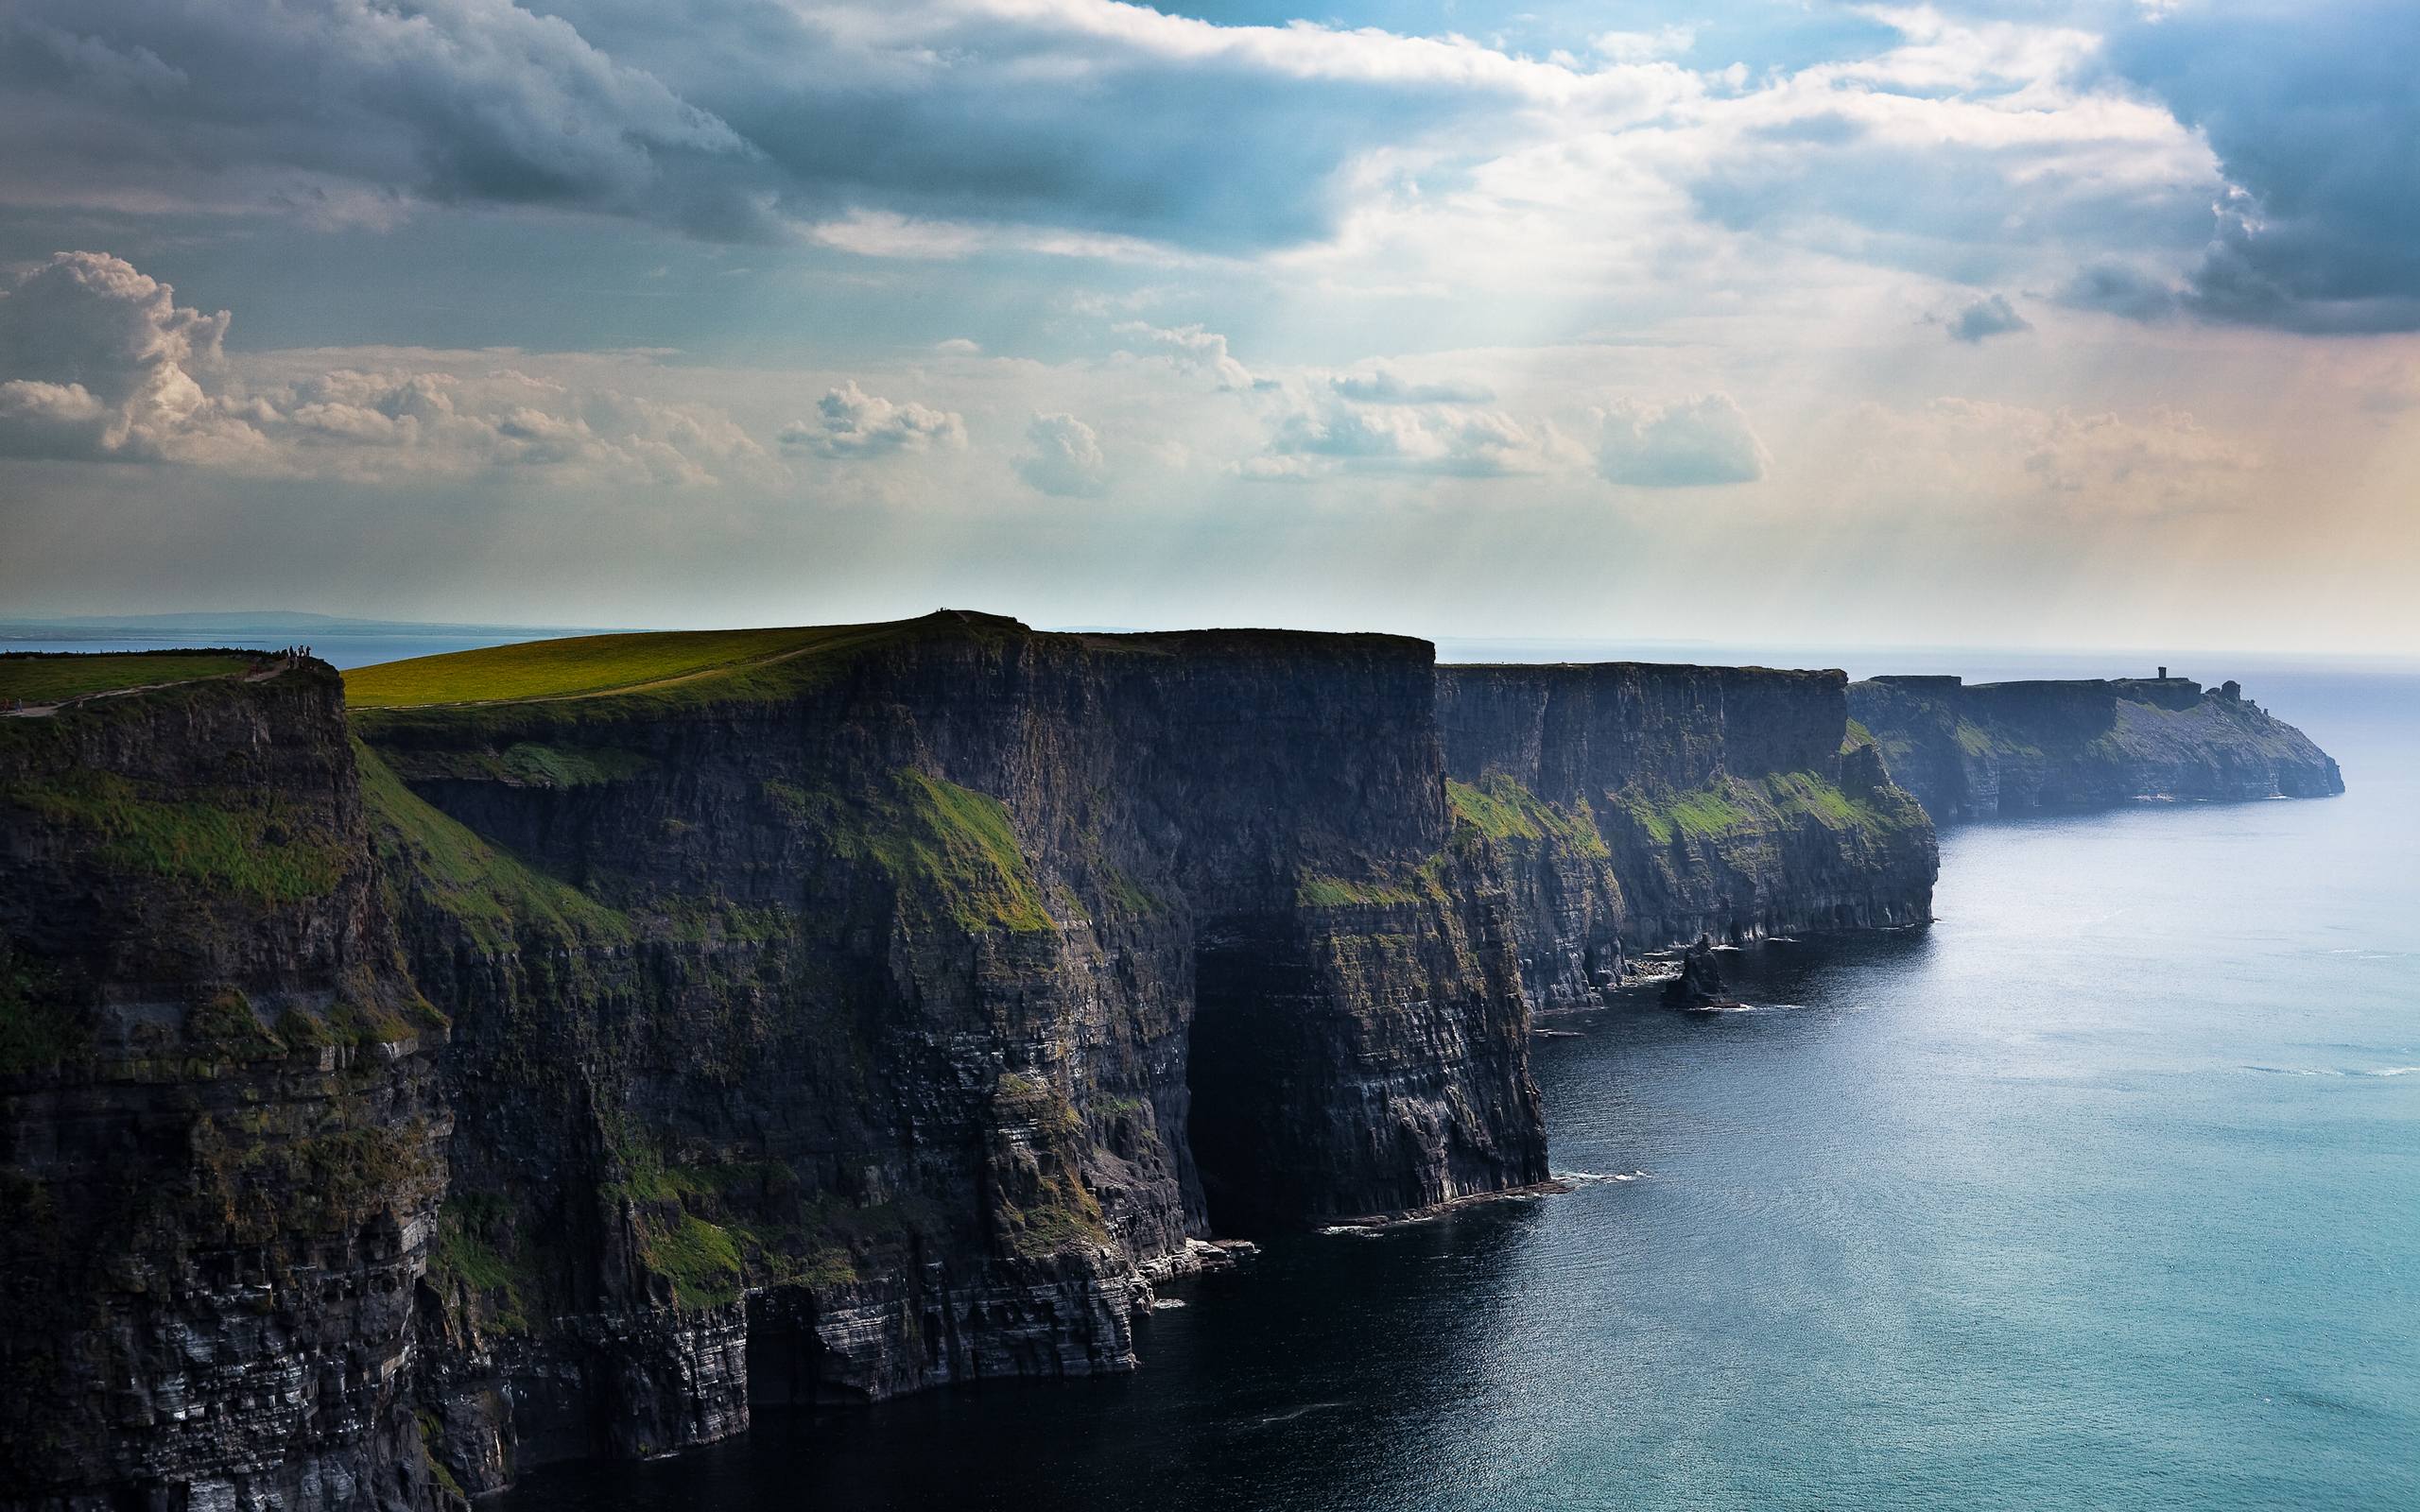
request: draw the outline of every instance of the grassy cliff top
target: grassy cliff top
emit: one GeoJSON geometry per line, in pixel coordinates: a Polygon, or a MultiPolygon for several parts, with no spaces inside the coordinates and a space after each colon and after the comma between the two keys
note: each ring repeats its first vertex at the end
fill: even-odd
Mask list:
{"type": "Polygon", "coordinates": [[[572,699],[694,686],[750,675],[796,660],[817,658],[902,634],[925,620],[877,625],[608,634],[530,642],[417,658],[354,669],[345,674],[347,701],[354,708],[406,708],[438,705],[572,699]]]}
{"type": "Polygon", "coordinates": [[[1437,668],[1440,676],[1564,681],[1710,676],[1800,679],[1846,685],[1847,674],[1837,668],[1785,668],[1753,664],[1729,665],[1627,661],[1589,662],[1439,662],[1437,668]]]}
{"type": "Polygon", "coordinates": [[[18,653],[0,655],[0,705],[18,698],[34,705],[47,705],[82,696],[251,672],[262,659],[235,651],[142,651],[100,653],[18,653]]]}

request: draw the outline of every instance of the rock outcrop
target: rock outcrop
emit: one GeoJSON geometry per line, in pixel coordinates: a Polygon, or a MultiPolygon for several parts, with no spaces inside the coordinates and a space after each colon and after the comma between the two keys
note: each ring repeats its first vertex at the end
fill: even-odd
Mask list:
{"type": "Polygon", "coordinates": [[[1665,980],[1660,995],[1667,1005],[1690,1010],[1702,1010],[1730,1003],[1710,937],[1703,936],[1684,952],[1676,972],[1665,980]]]}
{"type": "Polygon", "coordinates": [[[674,1448],[744,1426],[748,1400],[873,1398],[954,1381],[1126,1369],[1138,1273],[1182,1268],[1205,1235],[1426,1205],[1544,1177],[1543,1129],[1525,1058],[1526,1012],[1491,854],[1457,834],[1445,805],[1425,644],[1376,637],[1219,634],[1095,638],[1038,635],[1010,621],[945,614],[766,673],[745,687],[357,715],[416,980],[458,1023],[446,1072],[458,1125],[434,1289],[446,1305],[435,1368],[465,1486],[541,1457],[674,1448]]]}
{"type": "Polygon", "coordinates": [[[1526,1057],[1530,1005],[1584,1000],[1621,972],[1626,949],[1924,919],[1935,866],[1930,825],[1846,727],[1841,675],[1650,667],[1443,669],[1419,641],[1261,632],[1082,637],[950,612],[899,625],[714,637],[745,646],[708,670],[634,637],[422,668],[429,690],[347,711],[332,670],[290,658],[0,721],[0,1509],[450,1507],[555,1457],[653,1454],[744,1431],[753,1402],[868,1400],[960,1381],[1130,1369],[1134,1310],[1167,1278],[1230,1258],[1212,1237],[1457,1204],[1547,1178],[1543,1125],[1526,1057]]]}
{"type": "Polygon", "coordinates": [[[1542,1009],[1591,1003],[1620,979],[1629,956],[1706,936],[1728,942],[1774,934],[1904,925],[1927,919],[1939,863],[1931,825],[1867,741],[1850,737],[1843,673],[1625,663],[1579,665],[1444,665],[1438,668],[1438,716],[1458,810],[1504,851],[1526,989],[1542,1009]]]}
{"type": "Polygon", "coordinates": [[[316,663],[75,704],[0,726],[7,993],[0,1014],[6,1290],[37,1302],[0,1326],[0,1507],[437,1505],[497,1487],[545,1458],[654,1453],[744,1430],[752,1400],[866,1400],[955,1381],[1131,1368],[1131,1313],[1155,1281],[1224,1257],[1207,1236],[1424,1207],[1541,1181],[1548,1173],[1498,853],[1448,808],[1428,646],[1392,638],[1245,633],[1115,637],[1040,636],[1011,621],[951,613],[848,635],[733,673],[592,696],[355,712],[348,732],[336,675],[316,663]]]}
{"type": "Polygon", "coordinates": [[[85,703],[52,717],[0,719],[0,1505],[68,1509],[427,1506],[440,1493],[414,1404],[415,1293],[435,1233],[449,1125],[432,1064],[446,1024],[409,982],[375,868],[335,672],[305,662],[260,681],[222,679],[85,703]]]}
{"type": "Polygon", "coordinates": [[[1850,685],[1850,711],[1881,749],[1893,772],[1939,823],[2037,812],[2105,807],[2139,799],[2232,800],[2329,796],[2344,790],[2339,765],[2306,736],[2245,698],[2233,681],[2210,690],[2182,678],[1966,684],[1958,677],[1882,677],[1850,685]]]}

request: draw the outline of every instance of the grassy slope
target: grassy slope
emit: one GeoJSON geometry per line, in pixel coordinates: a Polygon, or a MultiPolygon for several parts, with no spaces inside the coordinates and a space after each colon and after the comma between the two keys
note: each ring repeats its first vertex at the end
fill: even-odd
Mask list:
{"type": "Polygon", "coordinates": [[[57,654],[0,654],[0,702],[19,698],[33,704],[48,704],[84,695],[204,678],[247,673],[258,664],[253,657],[233,653],[138,652],[127,653],[57,654]]]}
{"type": "Polygon", "coordinates": [[[897,624],[740,630],[649,632],[591,636],[525,643],[401,661],[349,671],[345,676],[348,704],[354,709],[403,708],[445,704],[574,698],[736,678],[796,658],[847,649],[899,632],[897,624]]]}

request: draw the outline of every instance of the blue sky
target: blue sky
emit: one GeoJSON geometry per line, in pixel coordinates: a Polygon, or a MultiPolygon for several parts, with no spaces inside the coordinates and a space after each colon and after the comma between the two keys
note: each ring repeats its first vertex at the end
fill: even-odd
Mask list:
{"type": "Polygon", "coordinates": [[[1279,623],[1457,635],[2229,646],[2420,652],[2420,9],[2407,4],[2133,0],[1910,6],[1796,3],[1132,7],[1086,0],[868,1],[15,0],[0,23],[0,601],[22,613],[270,606],[413,616],[670,625],[855,620],[962,603],[1052,624],[1279,623]]]}

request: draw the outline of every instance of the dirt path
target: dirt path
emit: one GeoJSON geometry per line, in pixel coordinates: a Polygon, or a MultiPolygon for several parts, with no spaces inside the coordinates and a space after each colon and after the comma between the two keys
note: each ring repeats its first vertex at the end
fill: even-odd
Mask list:
{"type": "Polygon", "coordinates": [[[292,661],[276,657],[266,665],[243,674],[218,674],[114,689],[109,689],[65,698],[51,704],[27,705],[12,710],[0,710],[0,717],[28,718],[48,717],[62,709],[98,700],[130,696],[201,681],[234,679],[247,682],[260,682],[275,678],[295,664],[292,661]]]}

